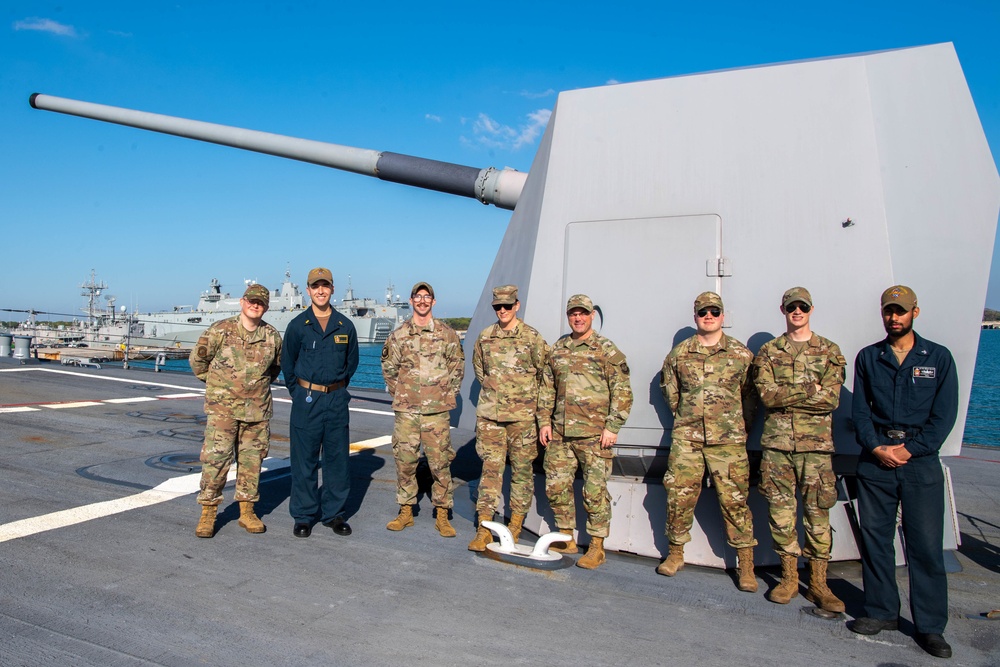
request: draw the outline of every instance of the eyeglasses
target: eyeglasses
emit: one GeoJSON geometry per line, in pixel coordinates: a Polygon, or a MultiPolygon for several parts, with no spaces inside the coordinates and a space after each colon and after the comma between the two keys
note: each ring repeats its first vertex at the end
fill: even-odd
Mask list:
{"type": "Polygon", "coordinates": [[[703,318],[710,313],[714,317],[719,317],[722,312],[721,308],[713,306],[699,309],[696,314],[699,318],[703,318]]]}
{"type": "Polygon", "coordinates": [[[785,307],[785,311],[787,314],[791,314],[798,310],[805,314],[809,313],[811,309],[811,306],[802,302],[793,302],[785,307]]]}
{"type": "Polygon", "coordinates": [[[502,310],[512,310],[515,304],[494,304],[492,307],[494,311],[498,312],[502,310]]]}
{"type": "Polygon", "coordinates": [[[268,307],[265,303],[261,301],[256,299],[247,300],[247,304],[251,306],[262,308],[268,307]]]}
{"type": "Polygon", "coordinates": [[[422,295],[415,295],[411,296],[411,300],[418,302],[429,302],[433,300],[433,296],[427,294],[422,295]]]}

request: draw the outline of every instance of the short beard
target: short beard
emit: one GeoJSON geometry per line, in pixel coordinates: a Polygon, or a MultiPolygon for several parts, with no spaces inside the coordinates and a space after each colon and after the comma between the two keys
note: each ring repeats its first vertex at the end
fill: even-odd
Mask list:
{"type": "Polygon", "coordinates": [[[899,332],[895,332],[890,328],[888,323],[884,324],[885,329],[887,334],[890,339],[899,339],[908,335],[913,330],[912,320],[909,326],[904,326],[899,332]]]}

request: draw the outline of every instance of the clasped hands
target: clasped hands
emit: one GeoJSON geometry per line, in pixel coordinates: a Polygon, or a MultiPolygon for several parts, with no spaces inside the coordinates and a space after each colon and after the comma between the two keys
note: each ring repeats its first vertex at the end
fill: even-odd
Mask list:
{"type": "Polygon", "coordinates": [[[894,445],[882,445],[875,448],[873,453],[881,464],[889,468],[896,468],[906,464],[912,455],[905,448],[905,444],[901,443],[894,445]]]}

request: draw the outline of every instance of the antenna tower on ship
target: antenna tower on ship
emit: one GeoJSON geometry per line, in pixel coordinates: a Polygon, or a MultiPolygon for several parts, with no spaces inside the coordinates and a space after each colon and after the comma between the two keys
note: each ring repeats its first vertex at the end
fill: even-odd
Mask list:
{"type": "Polygon", "coordinates": [[[103,281],[96,283],[96,272],[93,268],[91,272],[90,280],[81,285],[82,292],[81,295],[87,298],[87,308],[81,310],[87,313],[89,325],[93,326],[97,317],[95,304],[98,300],[103,291],[108,289],[108,285],[103,281]]]}

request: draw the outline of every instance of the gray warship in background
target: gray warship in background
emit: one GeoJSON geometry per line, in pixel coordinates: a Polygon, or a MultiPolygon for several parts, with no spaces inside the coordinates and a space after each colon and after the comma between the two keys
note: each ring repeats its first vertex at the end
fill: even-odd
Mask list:
{"type": "MultiPolygon", "coordinates": [[[[657,385],[663,359],[673,345],[693,334],[692,300],[700,291],[713,290],[726,299],[726,330],[754,351],[784,329],[779,296],[792,285],[806,285],[816,300],[815,329],[838,343],[850,360],[864,346],[884,336],[879,319],[879,295],[889,284],[906,283],[920,295],[920,333],[952,349],[960,382],[959,422],[940,451],[945,460],[960,453],[1000,202],[1000,178],[952,43],[673,77],[560,92],[529,172],[476,168],[394,153],[349,147],[37,94],[29,99],[33,107],[299,160],[470,198],[513,211],[468,330],[477,332],[494,321],[490,288],[511,282],[520,285],[521,314],[550,342],[569,332],[564,313],[567,296],[582,292],[592,297],[598,317],[594,325],[627,355],[636,401],[620,434],[609,488],[614,508],[607,549],[659,557],[667,552],[664,474],[673,419],[657,385]],[[656,307],[636,307],[636,285],[656,286],[656,307]]],[[[851,417],[852,364],[832,424],[841,496],[829,515],[835,533],[833,560],[858,559],[852,478],[858,452],[851,417]]],[[[728,547],[713,493],[702,493],[686,562],[717,567],[736,565],[735,551],[728,547]]],[[[472,426],[480,387],[468,366],[455,416],[461,426],[472,426]]],[[[538,492],[526,526],[541,535],[553,518],[543,492],[538,492]]],[[[960,537],[948,475],[944,548],[955,549],[960,537]]],[[[756,521],[757,563],[776,563],[766,521],[756,521]]],[[[756,492],[749,501],[755,518],[768,516],[762,497],[756,492]]],[[[748,449],[759,458],[760,419],[748,438],[748,449]]],[[[466,358],[471,365],[473,336],[466,339],[466,358]]]]}
{"type": "MultiPolygon", "coordinates": [[[[55,327],[36,321],[35,313],[30,313],[28,320],[11,331],[12,335],[31,336],[34,347],[68,347],[129,348],[129,358],[151,358],[163,353],[170,357],[185,357],[203,332],[214,322],[234,316],[240,312],[240,296],[224,292],[222,284],[214,277],[200,297],[196,306],[176,306],[170,311],[128,313],[124,306],[116,311],[114,296],[107,294],[109,286],[92,272],[90,280],[82,284],[86,318],[55,327]]],[[[363,297],[356,297],[349,277],[345,297],[333,305],[355,325],[359,343],[383,343],[391,332],[411,316],[410,303],[393,294],[394,284],[387,285],[384,301],[363,297]]],[[[281,286],[271,290],[269,309],[264,318],[283,335],[289,322],[309,305],[309,300],[291,280],[290,272],[286,270],[281,286]]],[[[248,279],[246,285],[256,282],[248,279]]]]}
{"type": "MultiPolygon", "coordinates": [[[[138,313],[136,317],[143,330],[143,341],[151,345],[190,347],[194,345],[201,333],[214,322],[236,315],[240,310],[240,295],[225,294],[218,280],[213,278],[208,289],[202,293],[196,307],[176,306],[172,311],[145,313],[138,313]]],[[[389,334],[410,316],[410,304],[393,295],[394,286],[390,283],[387,288],[384,301],[356,297],[349,279],[344,299],[333,304],[339,312],[350,319],[355,326],[359,343],[383,343],[389,334]]],[[[309,305],[309,300],[291,280],[290,272],[286,271],[280,287],[271,290],[269,309],[263,318],[283,335],[289,322],[309,305]]],[[[254,281],[246,281],[247,286],[254,281]]]]}

